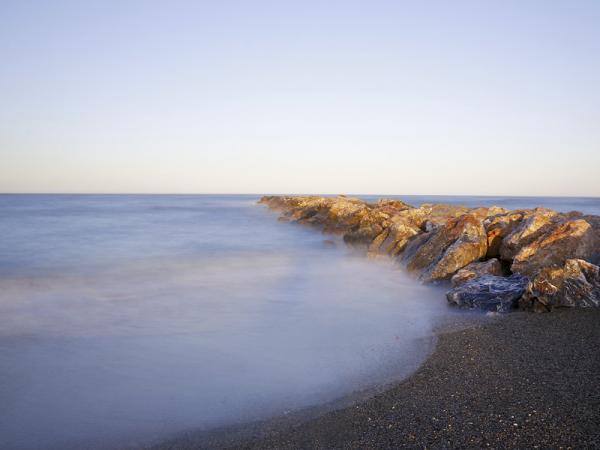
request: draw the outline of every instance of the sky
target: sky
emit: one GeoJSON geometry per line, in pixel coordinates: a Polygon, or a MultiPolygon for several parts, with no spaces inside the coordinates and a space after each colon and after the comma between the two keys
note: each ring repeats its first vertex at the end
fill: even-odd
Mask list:
{"type": "Polygon", "coordinates": [[[298,193],[600,196],[600,1],[310,1],[72,1],[1,1],[0,13],[0,192],[113,193],[298,193]]]}

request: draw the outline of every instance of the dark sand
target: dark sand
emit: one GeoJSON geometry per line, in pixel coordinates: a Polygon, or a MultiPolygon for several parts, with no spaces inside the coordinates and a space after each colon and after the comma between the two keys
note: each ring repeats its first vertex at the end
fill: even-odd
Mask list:
{"type": "Polygon", "coordinates": [[[293,449],[316,448],[322,449],[441,448],[469,447],[474,448],[600,448],[600,310],[560,310],[545,314],[516,312],[462,329],[441,334],[434,352],[418,371],[399,384],[375,396],[339,410],[323,413],[316,418],[314,412],[206,433],[191,433],[156,447],[163,449],[220,448],[271,449],[293,449]]]}

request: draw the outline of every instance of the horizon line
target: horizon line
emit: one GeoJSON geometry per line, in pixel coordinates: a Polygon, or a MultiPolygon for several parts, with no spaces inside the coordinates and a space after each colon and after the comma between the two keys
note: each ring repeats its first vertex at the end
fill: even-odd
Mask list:
{"type": "Polygon", "coordinates": [[[368,196],[391,197],[494,197],[517,198],[573,198],[600,199],[600,195],[516,195],[494,194],[392,194],[388,193],[384,194],[378,193],[301,193],[297,192],[293,193],[287,192],[273,193],[269,192],[257,193],[207,192],[0,192],[0,195],[61,195],[102,196],[136,195],[143,196],[160,196],[158,195],[173,196],[181,195],[188,196],[264,196],[268,195],[289,196],[342,196],[353,197],[368,196]]]}

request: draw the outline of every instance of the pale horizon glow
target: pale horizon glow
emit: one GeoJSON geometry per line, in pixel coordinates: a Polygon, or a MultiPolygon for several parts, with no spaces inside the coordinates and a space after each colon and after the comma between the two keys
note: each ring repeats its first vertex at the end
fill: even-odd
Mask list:
{"type": "Polygon", "coordinates": [[[421,195],[600,196],[600,1],[417,2],[388,1],[216,2],[74,2],[3,1],[0,10],[0,193],[268,193],[421,195]]]}

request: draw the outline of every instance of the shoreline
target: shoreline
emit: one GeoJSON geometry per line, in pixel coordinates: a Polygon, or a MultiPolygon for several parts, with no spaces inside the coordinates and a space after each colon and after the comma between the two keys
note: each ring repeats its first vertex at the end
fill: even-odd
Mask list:
{"type": "Polygon", "coordinates": [[[574,212],[565,214],[543,208],[510,211],[499,207],[473,208],[441,204],[413,207],[399,200],[382,200],[372,203],[345,197],[263,197],[260,202],[281,213],[279,220],[312,226],[327,234],[342,235],[345,243],[373,257],[391,256],[424,283],[452,283],[452,288],[446,295],[448,302],[464,308],[490,311],[494,319],[481,321],[465,315],[466,326],[441,325],[433,351],[414,373],[377,393],[377,385],[366,391],[371,397],[352,394],[338,401],[272,419],[183,435],[152,448],[159,449],[232,448],[257,449],[339,448],[346,449],[417,447],[528,448],[600,446],[600,309],[592,307],[600,305],[600,268],[589,261],[597,262],[600,249],[600,217],[574,212]],[[497,315],[517,308],[521,311],[497,315]]]}
{"type": "Polygon", "coordinates": [[[190,432],[155,445],[153,449],[241,448],[248,449],[287,448],[357,448],[440,447],[507,448],[586,447],[600,445],[600,316],[600,310],[561,309],[549,314],[518,312],[449,329],[442,327],[435,348],[423,364],[412,375],[377,392],[377,386],[362,397],[352,394],[337,401],[335,410],[328,404],[271,419],[207,431],[190,432]]]}
{"type": "Polygon", "coordinates": [[[274,414],[268,417],[241,420],[230,424],[205,428],[198,428],[176,433],[169,438],[155,439],[153,443],[146,444],[148,449],[209,448],[230,448],[254,438],[256,433],[261,434],[268,430],[276,430],[280,432],[285,429],[290,429],[311,420],[317,420],[324,415],[355,406],[376,396],[381,395],[406,381],[416,373],[432,356],[437,348],[438,340],[441,335],[455,332],[484,323],[501,319],[497,314],[492,317],[484,314],[461,311],[447,317],[435,325],[430,335],[418,338],[426,349],[422,357],[413,359],[409,367],[405,366],[396,367],[394,374],[388,375],[386,379],[378,381],[328,400],[324,399],[318,403],[274,414]]]}

